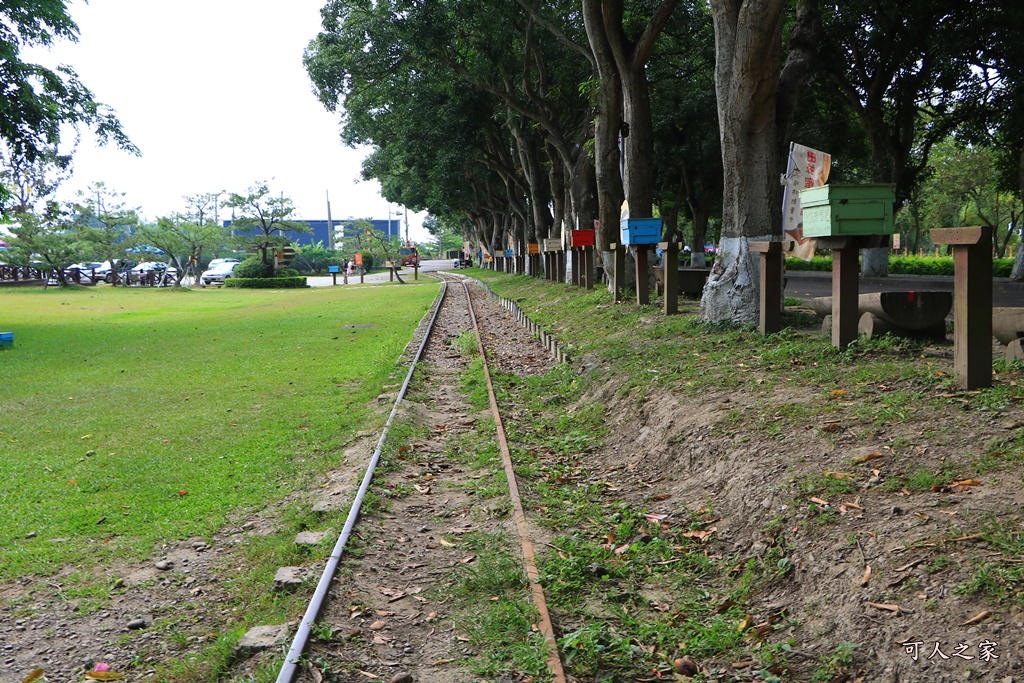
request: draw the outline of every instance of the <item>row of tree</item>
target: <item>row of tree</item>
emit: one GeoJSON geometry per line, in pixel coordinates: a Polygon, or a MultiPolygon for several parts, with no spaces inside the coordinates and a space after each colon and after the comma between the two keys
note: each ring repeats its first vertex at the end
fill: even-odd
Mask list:
{"type": "MultiPolygon", "coordinates": [[[[986,180],[1019,198],[1024,157],[1024,118],[1014,106],[1022,98],[1024,5],[1017,0],[499,0],[332,0],[322,9],[323,29],[306,50],[305,66],[322,104],[341,114],[343,140],[374,148],[363,167],[363,177],[379,179],[387,199],[435,214],[440,222],[497,251],[599,222],[598,247],[617,242],[620,205],[627,199],[633,217],[662,216],[666,238],[679,239],[685,227],[694,254],[701,255],[710,219],[720,219],[723,251],[704,296],[704,317],[748,322],[756,319],[756,261],[745,245],[752,238],[781,235],[781,175],[788,143],[793,140],[833,154],[832,182],[892,182],[914,239],[921,236],[927,211],[921,199],[936,168],[928,164],[935,146],[951,146],[968,156],[984,147],[990,157],[986,180]]],[[[865,254],[865,271],[884,271],[886,252],[865,254]]]]}

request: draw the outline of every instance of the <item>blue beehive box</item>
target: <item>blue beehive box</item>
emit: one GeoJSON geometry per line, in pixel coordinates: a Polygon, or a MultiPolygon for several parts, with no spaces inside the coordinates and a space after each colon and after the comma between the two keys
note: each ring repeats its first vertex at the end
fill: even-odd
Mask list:
{"type": "Polygon", "coordinates": [[[652,245],[661,242],[662,218],[630,218],[620,221],[621,241],[623,245],[652,245]]]}
{"type": "Polygon", "coordinates": [[[0,332],[0,346],[5,347],[13,347],[14,341],[14,332],[0,332]]]}

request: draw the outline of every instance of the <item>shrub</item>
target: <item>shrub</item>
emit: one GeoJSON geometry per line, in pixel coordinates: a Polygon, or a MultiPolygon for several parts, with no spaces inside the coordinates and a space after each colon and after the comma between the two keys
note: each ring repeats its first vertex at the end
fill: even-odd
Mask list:
{"type": "Polygon", "coordinates": [[[308,286],[306,277],[296,277],[254,278],[245,278],[233,277],[225,280],[225,287],[250,288],[304,288],[308,286]]]}
{"type": "Polygon", "coordinates": [[[260,257],[257,256],[248,258],[238,265],[234,270],[232,279],[274,278],[274,269],[272,264],[264,264],[260,257]]]}
{"type": "Polygon", "coordinates": [[[284,278],[299,277],[299,271],[293,268],[285,267],[277,268],[276,272],[275,277],[280,278],[284,278]]]}
{"type": "Polygon", "coordinates": [[[372,251],[363,250],[359,252],[362,254],[363,263],[363,267],[366,271],[370,271],[376,266],[374,254],[372,251]]]}

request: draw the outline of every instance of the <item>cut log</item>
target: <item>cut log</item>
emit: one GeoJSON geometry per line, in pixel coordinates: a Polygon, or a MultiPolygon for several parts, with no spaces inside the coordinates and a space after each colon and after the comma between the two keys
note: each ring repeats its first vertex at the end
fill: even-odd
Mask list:
{"type": "Polygon", "coordinates": [[[865,312],[858,320],[858,333],[870,338],[881,336],[885,334],[891,334],[899,337],[920,339],[924,338],[937,339],[944,339],[946,335],[946,326],[945,321],[941,320],[930,328],[920,329],[908,329],[891,323],[870,312],[865,312]]]}
{"type": "Polygon", "coordinates": [[[1010,307],[993,308],[993,334],[1003,345],[1008,344],[1014,340],[1024,337],[1024,308],[1010,307]]]}
{"type": "MultiPolygon", "coordinates": [[[[905,330],[928,330],[937,329],[938,324],[944,320],[952,308],[952,293],[947,291],[900,291],[896,292],[880,292],[860,294],[858,298],[858,312],[861,317],[865,313],[871,313],[890,325],[899,327],[905,330]]],[[[812,298],[811,306],[817,315],[823,317],[832,312],[832,296],[812,298]]]]}

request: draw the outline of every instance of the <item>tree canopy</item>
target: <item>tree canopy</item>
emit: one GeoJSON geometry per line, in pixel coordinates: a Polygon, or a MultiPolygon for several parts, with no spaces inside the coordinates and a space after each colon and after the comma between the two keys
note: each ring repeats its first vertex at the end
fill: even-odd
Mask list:
{"type": "MultiPolygon", "coordinates": [[[[11,0],[0,3],[0,156],[6,169],[30,166],[44,159],[61,169],[67,169],[72,161],[72,150],[62,149],[64,126],[70,126],[74,131],[84,126],[94,131],[101,143],[113,142],[122,149],[134,154],[140,153],[126,134],[112,109],[96,100],[71,67],[64,65],[52,69],[22,60],[22,49],[29,46],[48,46],[58,40],[77,40],[78,28],[67,12],[66,4],[59,0],[11,0]]],[[[13,207],[8,206],[11,195],[10,183],[5,183],[0,186],[0,209],[6,215],[13,207]]]]}

